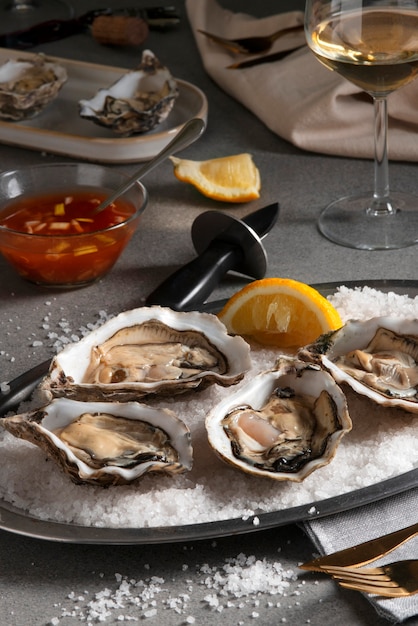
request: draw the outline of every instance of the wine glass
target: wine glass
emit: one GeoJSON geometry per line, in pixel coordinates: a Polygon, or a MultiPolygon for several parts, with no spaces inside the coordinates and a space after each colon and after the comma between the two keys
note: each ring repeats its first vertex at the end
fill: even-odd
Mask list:
{"type": "Polygon", "coordinates": [[[341,198],[332,203],[321,212],[318,226],[323,235],[339,244],[358,249],[396,249],[415,244],[418,240],[418,197],[402,192],[390,193],[389,186],[387,141],[387,98],[390,93],[414,80],[418,73],[418,0],[307,0],[305,14],[305,31],[308,45],[321,63],[350,81],[372,96],[374,104],[375,128],[374,192],[341,198]]]}
{"type": "Polygon", "coordinates": [[[30,27],[38,23],[54,20],[69,19],[73,17],[74,13],[73,7],[65,0],[7,0],[0,3],[0,13],[1,23],[0,32],[4,33],[22,30],[30,27]]]}

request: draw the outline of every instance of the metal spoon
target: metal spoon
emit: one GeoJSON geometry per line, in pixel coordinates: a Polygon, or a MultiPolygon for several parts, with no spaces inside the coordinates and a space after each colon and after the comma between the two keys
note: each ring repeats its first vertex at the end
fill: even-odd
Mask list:
{"type": "Polygon", "coordinates": [[[117,189],[94,209],[93,213],[96,214],[102,211],[124,193],[132,186],[163,161],[177,151],[187,146],[198,138],[203,132],[205,128],[205,122],[199,118],[193,118],[187,122],[171,141],[168,145],[164,148],[150,161],[144,165],[131,177],[121,186],[117,189]]]}

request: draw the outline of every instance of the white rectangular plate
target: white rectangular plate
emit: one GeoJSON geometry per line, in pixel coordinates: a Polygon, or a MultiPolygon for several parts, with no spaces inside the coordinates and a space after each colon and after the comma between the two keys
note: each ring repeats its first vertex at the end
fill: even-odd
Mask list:
{"type": "MultiPolygon", "coordinates": [[[[127,137],[120,137],[111,131],[79,117],[78,100],[92,98],[98,89],[108,87],[129,70],[117,67],[94,64],[47,56],[65,67],[68,74],[68,80],[55,100],[34,118],[18,122],[9,122],[0,120],[0,142],[25,148],[98,162],[109,163],[124,163],[145,161],[150,159],[168,144],[182,126],[191,118],[198,117],[206,121],[208,109],[206,97],[202,91],[190,83],[177,79],[179,95],[168,118],[154,130],[144,134],[127,137]]],[[[0,48],[0,65],[13,58],[26,59],[36,55],[30,53],[0,48]]]]}

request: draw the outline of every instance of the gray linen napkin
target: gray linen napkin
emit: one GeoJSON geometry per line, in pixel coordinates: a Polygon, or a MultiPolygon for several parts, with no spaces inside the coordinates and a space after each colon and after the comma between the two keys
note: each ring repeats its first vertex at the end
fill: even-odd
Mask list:
{"type": "MultiPolygon", "coordinates": [[[[331,553],[408,526],[417,522],[418,504],[418,489],[413,489],[381,501],[338,514],[310,521],[304,524],[305,530],[317,548],[321,555],[331,553]]],[[[371,595],[363,594],[372,603],[378,613],[390,621],[399,623],[418,614],[418,594],[406,598],[388,599],[381,599],[371,595]]],[[[386,556],[374,562],[372,566],[404,559],[418,559],[418,537],[415,537],[386,556]]]]}
{"type": "MultiPolygon", "coordinates": [[[[227,69],[228,65],[245,57],[235,55],[209,40],[197,31],[201,29],[226,37],[237,37],[269,34],[281,28],[303,23],[303,15],[299,10],[259,19],[243,13],[234,13],[221,7],[217,0],[186,0],[186,8],[190,24],[206,71],[223,90],[247,107],[275,133],[302,149],[321,153],[364,158],[372,158],[374,152],[373,139],[373,105],[370,97],[337,74],[323,67],[306,46],[280,61],[238,70],[227,69]]],[[[418,161],[418,108],[418,79],[407,86],[391,94],[388,101],[389,119],[389,158],[396,160],[418,161]]],[[[305,41],[304,34],[300,33],[276,41],[270,52],[288,49],[305,41]]]]}

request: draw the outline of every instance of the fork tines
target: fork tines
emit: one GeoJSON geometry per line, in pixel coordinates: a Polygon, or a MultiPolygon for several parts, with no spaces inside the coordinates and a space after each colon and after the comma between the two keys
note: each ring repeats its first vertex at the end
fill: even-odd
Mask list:
{"type": "Polygon", "coordinates": [[[382,597],[403,597],[412,595],[418,592],[418,579],[416,575],[417,561],[411,560],[406,560],[393,563],[379,567],[369,568],[360,568],[340,566],[324,566],[320,570],[330,575],[341,586],[345,588],[381,596],[382,597]]]}

